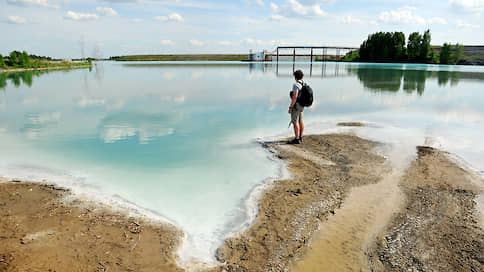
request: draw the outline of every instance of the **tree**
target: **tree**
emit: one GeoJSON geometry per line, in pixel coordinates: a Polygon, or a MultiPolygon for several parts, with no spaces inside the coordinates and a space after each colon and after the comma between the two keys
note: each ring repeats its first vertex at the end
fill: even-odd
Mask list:
{"type": "Polygon", "coordinates": [[[439,62],[438,57],[437,55],[436,55],[434,50],[431,50],[429,58],[430,58],[430,63],[437,63],[439,62]]]}
{"type": "Polygon", "coordinates": [[[450,63],[452,59],[452,48],[451,44],[444,43],[440,51],[440,57],[439,55],[440,63],[441,64],[450,64],[450,63]]]}
{"type": "Polygon", "coordinates": [[[30,58],[27,52],[25,51],[24,51],[19,55],[18,60],[19,58],[19,63],[20,67],[25,68],[30,68],[30,58]]]}
{"type": "Polygon", "coordinates": [[[430,30],[426,30],[428,31],[425,31],[421,41],[419,53],[419,57],[420,61],[424,62],[428,62],[430,53],[430,47],[431,37],[430,30]]]}
{"type": "Polygon", "coordinates": [[[5,63],[3,57],[2,53],[1,55],[0,53],[0,68],[5,68],[5,63]]]}
{"type": "Polygon", "coordinates": [[[396,60],[402,60],[406,58],[405,53],[406,55],[405,48],[405,36],[403,32],[393,32],[391,36],[393,43],[393,48],[392,53],[395,61],[396,60]]]}
{"type": "Polygon", "coordinates": [[[0,89],[5,89],[5,88],[7,85],[7,73],[0,73],[0,89]]]}
{"type": "Polygon", "coordinates": [[[17,53],[19,52],[15,51],[12,51],[9,56],[10,67],[11,66],[17,66],[19,61],[18,59],[18,55],[17,53]]]}
{"type": "Polygon", "coordinates": [[[457,43],[454,47],[453,62],[454,64],[458,64],[458,62],[462,59],[463,55],[463,45],[461,45],[457,43]]]}
{"type": "Polygon", "coordinates": [[[405,57],[405,35],[401,32],[378,32],[368,36],[368,39],[363,42],[360,46],[359,55],[360,53],[360,60],[375,61],[402,61],[405,57]]]}
{"type": "Polygon", "coordinates": [[[411,60],[418,60],[420,56],[421,52],[420,47],[421,49],[421,45],[423,38],[418,32],[415,32],[411,33],[408,39],[407,49],[408,57],[411,60]]]}
{"type": "Polygon", "coordinates": [[[360,59],[359,52],[358,50],[354,50],[356,51],[351,51],[347,53],[343,59],[343,61],[347,62],[358,61],[360,59]]]}

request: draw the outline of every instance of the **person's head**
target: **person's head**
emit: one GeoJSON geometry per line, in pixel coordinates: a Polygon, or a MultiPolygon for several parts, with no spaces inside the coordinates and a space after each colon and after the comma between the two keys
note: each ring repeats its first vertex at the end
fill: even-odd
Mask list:
{"type": "Polygon", "coordinates": [[[295,78],[295,80],[300,80],[302,79],[304,75],[302,71],[300,70],[296,70],[293,74],[295,78]]]}

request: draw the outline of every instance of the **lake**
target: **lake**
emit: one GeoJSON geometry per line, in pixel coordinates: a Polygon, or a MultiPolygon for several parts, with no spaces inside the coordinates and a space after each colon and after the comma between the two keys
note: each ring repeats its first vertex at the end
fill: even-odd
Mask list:
{"type": "Polygon", "coordinates": [[[185,241],[179,253],[182,261],[214,262],[215,251],[225,238],[248,226],[255,216],[257,193],[267,181],[287,175],[284,164],[262,148],[258,142],[292,135],[287,112],[290,90],[293,83],[292,70],[301,68],[305,74],[304,79],[315,91],[315,104],[305,112],[306,133],[350,132],[393,145],[403,146],[413,155],[416,145],[428,145],[450,151],[458,161],[482,175],[484,168],[484,147],[481,143],[484,132],[484,67],[407,64],[317,63],[300,62],[275,64],[231,62],[97,62],[91,69],[0,74],[0,176],[37,181],[48,180],[70,188],[80,197],[105,202],[141,214],[173,223],[186,233],[185,241]],[[365,122],[368,126],[359,128],[340,127],[335,124],[341,121],[365,122]]]}

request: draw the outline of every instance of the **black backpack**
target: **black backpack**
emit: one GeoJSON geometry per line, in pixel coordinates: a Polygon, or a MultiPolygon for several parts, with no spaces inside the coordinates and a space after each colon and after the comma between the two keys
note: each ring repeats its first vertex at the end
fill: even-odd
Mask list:
{"type": "Polygon", "coordinates": [[[297,101],[300,105],[305,107],[309,107],[312,105],[313,101],[313,91],[311,87],[307,84],[303,82],[301,83],[302,87],[298,96],[297,101]]]}

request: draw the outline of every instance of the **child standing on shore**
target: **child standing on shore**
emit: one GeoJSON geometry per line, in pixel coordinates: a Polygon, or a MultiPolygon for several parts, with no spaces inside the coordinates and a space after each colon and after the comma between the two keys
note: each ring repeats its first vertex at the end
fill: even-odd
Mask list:
{"type": "Polygon", "coordinates": [[[293,85],[292,90],[290,93],[291,101],[288,112],[291,116],[291,122],[293,125],[295,137],[290,143],[293,144],[298,144],[302,143],[302,138],[304,129],[303,116],[304,107],[298,103],[297,99],[299,98],[303,84],[302,79],[304,75],[301,70],[298,70],[293,73],[296,82],[293,85]]]}

